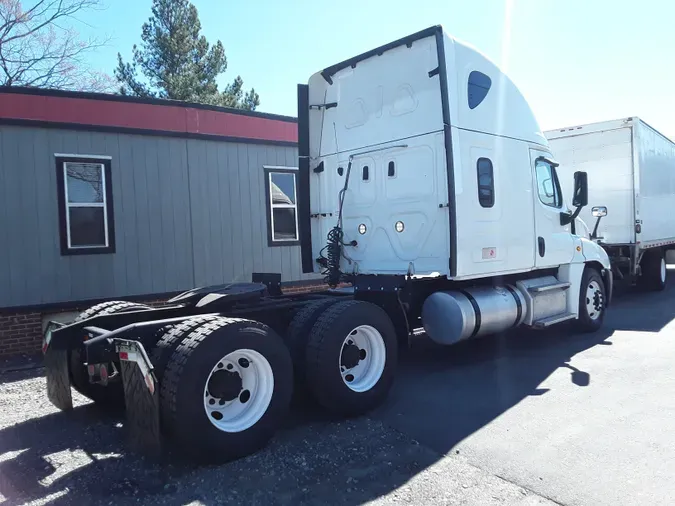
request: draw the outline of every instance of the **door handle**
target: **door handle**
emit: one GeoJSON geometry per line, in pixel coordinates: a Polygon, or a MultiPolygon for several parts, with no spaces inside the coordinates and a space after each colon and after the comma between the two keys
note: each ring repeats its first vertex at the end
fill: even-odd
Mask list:
{"type": "Polygon", "coordinates": [[[538,250],[540,257],[544,257],[545,253],[545,241],[543,237],[538,237],[538,250]]]}

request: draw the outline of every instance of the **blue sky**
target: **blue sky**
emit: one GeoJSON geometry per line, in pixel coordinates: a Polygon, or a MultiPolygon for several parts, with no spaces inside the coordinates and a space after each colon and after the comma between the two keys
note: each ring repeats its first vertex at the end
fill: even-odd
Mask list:
{"type": "MultiPolygon", "coordinates": [[[[524,93],[544,129],[636,115],[675,140],[675,65],[672,60],[675,47],[675,3],[668,0],[642,0],[638,2],[595,0],[292,0],[285,2],[266,0],[193,0],[199,11],[203,32],[210,41],[221,40],[226,48],[228,67],[223,83],[241,74],[247,89],[253,85],[261,96],[260,111],[296,115],[296,83],[305,81],[317,70],[382,44],[435,24],[442,24],[448,32],[475,45],[504,68],[524,93]]],[[[91,63],[97,68],[112,74],[118,51],[129,60],[132,45],[140,40],[141,25],[150,15],[151,0],[106,0],[106,10],[79,16],[86,25],[77,26],[83,34],[103,33],[113,37],[110,45],[91,56],[91,63]]]]}

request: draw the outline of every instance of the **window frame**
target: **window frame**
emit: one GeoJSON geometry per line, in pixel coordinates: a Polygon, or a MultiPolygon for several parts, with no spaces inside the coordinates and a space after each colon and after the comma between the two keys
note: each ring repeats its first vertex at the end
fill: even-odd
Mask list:
{"type": "Polygon", "coordinates": [[[493,208],[496,200],[495,191],[494,171],[494,167],[491,159],[486,157],[479,157],[476,161],[477,193],[479,205],[483,208],[488,209],[493,208]],[[480,180],[480,173],[479,166],[482,160],[486,160],[489,164],[490,172],[490,184],[487,188],[486,185],[481,185],[480,180]],[[490,189],[491,195],[491,199],[489,205],[484,205],[481,198],[481,190],[486,188],[490,189]]]}
{"type": "Polygon", "coordinates": [[[547,207],[555,209],[561,209],[563,206],[563,199],[562,192],[555,167],[549,161],[544,158],[536,158],[534,167],[535,175],[535,181],[538,198],[541,204],[547,207]],[[557,205],[552,205],[547,203],[542,200],[542,196],[539,190],[539,182],[537,172],[537,164],[545,164],[549,169],[554,189],[554,200],[557,193],[557,205]]]}
{"type": "Polygon", "coordinates": [[[111,168],[112,157],[102,155],[56,154],[54,155],[56,175],[60,244],[61,256],[103,254],[111,254],[116,252],[114,213],[111,168]],[[102,169],[103,203],[69,203],[67,197],[67,182],[66,171],[68,163],[87,163],[101,165],[102,169]],[[72,246],[71,241],[70,218],[69,210],[75,207],[99,207],[103,209],[104,223],[104,230],[106,242],[105,246],[72,246]]]}
{"type": "Polygon", "coordinates": [[[264,181],[266,201],[266,218],[268,241],[268,247],[293,246],[300,245],[300,235],[298,210],[298,179],[299,171],[297,167],[263,165],[264,173],[264,181]],[[295,196],[295,204],[273,204],[271,188],[272,180],[272,174],[289,174],[293,175],[295,196]],[[273,209],[295,209],[295,221],[296,239],[292,239],[284,240],[274,239],[274,222],[273,209]]]}

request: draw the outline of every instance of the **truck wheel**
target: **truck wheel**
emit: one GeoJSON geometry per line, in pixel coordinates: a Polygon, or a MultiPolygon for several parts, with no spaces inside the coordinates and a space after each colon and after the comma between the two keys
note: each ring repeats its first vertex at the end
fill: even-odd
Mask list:
{"type": "Polygon", "coordinates": [[[161,384],[166,367],[174,351],[187,335],[193,330],[204,323],[217,318],[216,316],[201,316],[190,318],[175,325],[168,325],[160,329],[156,334],[157,340],[154,346],[149,353],[149,358],[152,364],[155,375],[159,383],[161,384]]]}
{"type": "Polygon", "coordinates": [[[313,326],[326,309],[339,301],[334,298],[330,298],[310,303],[301,309],[293,318],[289,326],[286,337],[286,341],[292,360],[297,384],[300,385],[304,382],[305,374],[305,358],[308,339],[313,326]]]}
{"type": "Polygon", "coordinates": [[[605,286],[601,276],[596,269],[588,267],[584,270],[581,282],[579,300],[579,316],[577,322],[577,330],[581,332],[595,332],[602,326],[605,314],[606,304],[605,286]]]}
{"type": "Polygon", "coordinates": [[[356,416],[369,411],[380,404],[388,394],[394,378],[398,353],[396,333],[390,318],[379,306],[368,302],[351,300],[340,302],[330,307],[319,317],[310,334],[306,352],[306,377],[307,385],[317,402],[331,412],[344,416],[356,416]]]}
{"type": "Polygon", "coordinates": [[[641,262],[641,275],[638,279],[638,285],[643,289],[653,291],[661,291],[665,289],[667,276],[667,271],[664,253],[661,249],[653,249],[655,250],[645,252],[641,262]]]}
{"type": "Polygon", "coordinates": [[[248,320],[219,317],[194,328],[176,348],[164,372],[164,381],[160,388],[160,402],[163,425],[179,448],[203,462],[224,462],[251,454],[266,445],[283,421],[289,408],[293,387],[293,370],[290,355],[283,341],[272,329],[261,323],[248,320]]]}
{"type": "MultiPolygon", "coordinates": [[[[110,383],[106,386],[90,383],[88,373],[83,363],[82,349],[78,347],[70,351],[69,366],[72,387],[78,392],[96,403],[106,407],[119,408],[124,407],[124,398],[122,380],[110,383]]],[[[93,306],[78,315],[74,321],[78,322],[92,317],[150,308],[147,305],[123,301],[108,301],[93,306]]]]}

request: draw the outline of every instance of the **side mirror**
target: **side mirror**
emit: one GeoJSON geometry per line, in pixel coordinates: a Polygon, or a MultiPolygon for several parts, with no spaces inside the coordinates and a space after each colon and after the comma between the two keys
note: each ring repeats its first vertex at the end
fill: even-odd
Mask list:
{"type": "Polygon", "coordinates": [[[607,214],[607,207],[605,206],[596,206],[592,208],[592,216],[598,218],[605,217],[607,214]]]}
{"type": "Polygon", "coordinates": [[[588,197],[587,172],[574,172],[574,190],[573,199],[572,203],[574,207],[585,207],[588,203],[588,197]]]}

